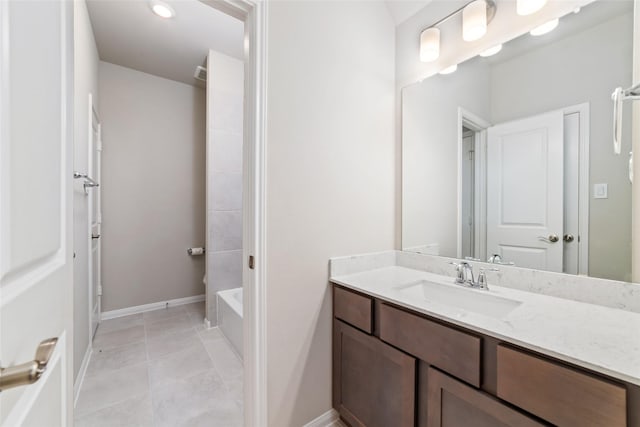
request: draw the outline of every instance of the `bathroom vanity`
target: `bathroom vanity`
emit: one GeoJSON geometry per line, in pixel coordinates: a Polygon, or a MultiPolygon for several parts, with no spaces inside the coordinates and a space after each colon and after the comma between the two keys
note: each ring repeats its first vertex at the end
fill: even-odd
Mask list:
{"type": "Polygon", "coordinates": [[[399,252],[374,256],[378,263],[362,257],[332,260],[333,324],[333,406],[350,426],[476,426],[480,427],[511,426],[640,426],[640,313],[493,285],[489,274],[489,291],[466,289],[453,283],[453,277],[433,273],[435,257],[424,257],[423,265],[432,266],[420,270],[408,267],[407,256],[414,264],[421,259],[419,255],[399,252]]]}

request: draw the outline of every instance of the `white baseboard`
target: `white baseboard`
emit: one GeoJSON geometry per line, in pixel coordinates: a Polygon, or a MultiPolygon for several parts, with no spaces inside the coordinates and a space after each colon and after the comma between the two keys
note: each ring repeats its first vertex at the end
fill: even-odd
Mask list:
{"type": "Polygon", "coordinates": [[[303,426],[304,427],[344,427],[345,425],[340,421],[338,412],[333,409],[331,409],[303,426]]]}
{"type": "Polygon", "coordinates": [[[86,373],[92,354],[92,346],[90,342],[83,358],[82,363],[77,376],[74,382],[74,409],[76,405],[79,397],[80,392],[86,373]]]}
{"type": "Polygon", "coordinates": [[[200,295],[176,299],[147,304],[109,311],[103,312],[101,314],[101,320],[105,320],[141,313],[165,308],[175,306],[187,304],[204,301],[206,296],[204,295],[200,295]]]}

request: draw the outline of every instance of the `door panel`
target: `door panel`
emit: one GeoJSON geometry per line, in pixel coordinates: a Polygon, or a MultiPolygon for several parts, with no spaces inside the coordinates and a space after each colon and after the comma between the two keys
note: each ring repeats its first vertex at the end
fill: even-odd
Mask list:
{"type": "Polygon", "coordinates": [[[48,338],[58,337],[58,343],[44,375],[34,384],[3,390],[0,394],[0,426],[31,425],[66,426],[71,416],[71,397],[70,334],[72,319],[72,197],[72,145],[71,141],[73,24],[71,2],[55,1],[10,2],[2,1],[0,5],[0,52],[2,59],[0,70],[0,365],[9,367],[33,360],[38,343],[48,338]]]}
{"type": "Polygon", "coordinates": [[[504,261],[513,261],[517,266],[562,272],[563,196],[563,112],[557,111],[491,127],[488,132],[487,163],[487,254],[501,254],[504,261]],[[554,234],[561,238],[557,243],[543,240],[554,234]]]}

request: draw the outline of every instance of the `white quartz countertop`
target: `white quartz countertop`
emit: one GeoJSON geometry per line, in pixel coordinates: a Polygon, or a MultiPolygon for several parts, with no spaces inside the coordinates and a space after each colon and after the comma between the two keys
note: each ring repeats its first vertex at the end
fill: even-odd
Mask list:
{"type": "Polygon", "coordinates": [[[489,291],[466,289],[467,292],[488,294],[521,302],[517,307],[503,317],[477,313],[439,302],[437,297],[417,296],[401,291],[409,284],[424,280],[463,289],[460,285],[452,284],[452,278],[409,268],[397,266],[387,266],[353,274],[331,276],[331,281],[349,288],[404,307],[526,348],[633,384],[640,385],[640,314],[622,310],[503,287],[492,286],[489,274],[489,291]]]}

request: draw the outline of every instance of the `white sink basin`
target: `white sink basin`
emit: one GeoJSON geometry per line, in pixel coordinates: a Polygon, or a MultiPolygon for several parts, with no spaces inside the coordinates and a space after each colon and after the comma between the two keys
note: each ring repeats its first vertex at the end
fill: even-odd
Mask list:
{"type": "Polygon", "coordinates": [[[523,302],[502,297],[492,294],[488,291],[465,288],[459,285],[446,285],[424,280],[411,283],[397,287],[396,289],[407,297],[423,299],[432,303],[441,304],[471,312],[500,319],[504,318],[515,309],[523,302]]]}

